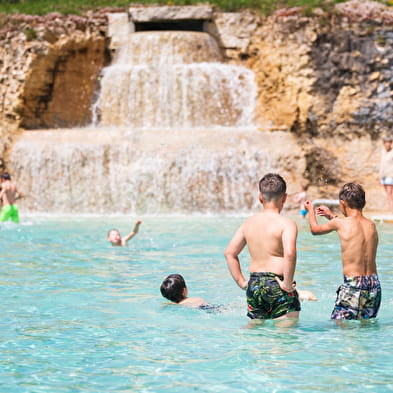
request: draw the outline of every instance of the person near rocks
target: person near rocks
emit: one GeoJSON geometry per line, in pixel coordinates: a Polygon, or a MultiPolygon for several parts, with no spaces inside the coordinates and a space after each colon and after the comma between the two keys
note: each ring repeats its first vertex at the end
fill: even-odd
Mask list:
{"type": "Polygon", "coordinates": [[[245,220],[238,229],[226,249],[224,253],[229,270],[234,280],[241,289],[246,290],[248,309],[247,316],[252,320],[261,321],[267,319],[273,319],[279,326],[290,326],[295,324],[298,319],[301,308],[299,298],[316,300],[315,295],[308,291],[300,293],[296,289],[294,278],[297,257],[296,244],[298,229],[294,221],[280,214],[287,198],[286,187],[286,181],[278,174],[268,173],[259,181],[259,200],[263,205],[263,210],[245,220]],[[239,260],[239,255],[247,244],[251,258],[250,267],[250,277],[248,281],[243,277],[239,260]]]}
{"type": "Polygon", "coordinates": [[[393,157],[392,140],[393,140],[392,136],[388,135],[383,138],[384,149],[382,153],[380,164],[379,176],[381,184],[384,188],[389,205],[389,209],[393,215],[393,157]]]}
{"type": "Polygon", "coordinates": [[[339,192],[339,206],[344,218],[340,218],[331,212],[329,208],[323,205],[318,207],[315,212],[313,204],[306,200],[305,207],[309,213],[309,222],[311,233],[315,235],[321,235],[336,231],[340,238],[342,258],[342,266],[344,278],[344,282],[338,289],[334,307],[330,319],[339,320],[359,319],[364,320],[376,317],[381,303],[381,288],[377,272],[376,257],[378,242],[378,234],[374,222],[363,216],[362,211],[365,205],[365,193],[361,185],[354,183],[346,183],[339,192]],[[326,217],[329,221],[323,224],[317,224],[316,215],[326,217]]]}
{"type": "Polygon", "coordinates": [[[19,214],[18,207],[15,202],[24,196],[18,189],[16,185],[11,181],[11,177],[8,172],[4,172],[1,176],[1,185],[0,198],[2,205],[0,216],[0,221],[3,222],[10,220],[15,223],[19,223],[19,214]]]}
{"type": "Polygon", "coordinates": [[[299,212],[302,218],[304,219],[307,215],[307,211],[304,206],[305,201],[308,199],[307,192],[309,185],[310,184],[305,182],[301,184],[301,191],[293,195],[292,198],[293,202],[299,205],[299,212]]]}
{"type": "Polygon", "coordinates": [[[122,238],[118,229],[112,229],[108,232],[107,236],[107,240],[113,245],[111,246],[126,246],[129,240],[135,236],[138,233],[140,224],[143,222],[141,221],[136,221],[136,222],[133,229],[130,233],[123,237],[122,238]]]}

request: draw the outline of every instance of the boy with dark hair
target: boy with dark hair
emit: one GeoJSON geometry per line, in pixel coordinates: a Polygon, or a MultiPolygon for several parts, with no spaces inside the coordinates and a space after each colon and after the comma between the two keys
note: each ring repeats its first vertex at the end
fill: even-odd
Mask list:
{"type": "MultiPolygon", "coordinates": [[[[296,242],[298,230],[295,221],[280,215],[287,197],[285,180],[278,174],[269,173],[262,178],[259,183],[259,199],[265,209],[246,220],[239,228],[228,245],[224,253],[231,275],[240,288],[246,291],[248,307],[247,316],[251,319],[265,320],[263,319],[286,320],[285,324],[291,325],[297,321],[300,309],[299,295],[295,288],[294,277],[296,262],[296,242]],[[247,244],[251,258],[250,267],[250,278],[248,283],[242,273],[238,256],[247,244]]],[[[304,291],[303,297],[312,300],[316,300],[315,296],[309,291],[304,291]]]]}
{"type": "Polygon", "coordinates": [[[364,190],[358,183],[346,183],[339,192],[340,210],[345,218],[340,218],[332,213],[328,207],[324,206],[318,207],[315,213],[313,204],[309,201],[305,201],[305,207],[309,213],[309,221],[310,229],[313,235],[322,235],[336,230],[341,241],[342,260],[344,283],[337,289],[337,296],[331,319],[367,319],[376,317],[380,306],[381,298],[381,288],[377,273],[376,258],[378,239],[375,223],[363,216],[362,211],[366,203],[364,190]],[[328,218],[329,222],[319,225],[316,220],[316,214],[328,218]]]}
{"type": "Polygon", "coordinates": [[[18,189],[15,184],[11,181],[11,177],[9,173],[6,172],[1,175],[1,184],[0,199],[2,203],[2,208],[0,216],[0,221],[3,222],[7,221],[10,219],[15,223],[19,223],[19,216],[18,207],[15,202],[24,196],[18,189]]]}
{"type": "Polygon", "coordinates": [[[128,241],[132,238],[138,233],[140,224],[143,222],[141,221],[137,221],[133,229],[130,233],[123,237],[122,238],[118,229],[112,229],[108,232],[107,239],[110,243],[111,242],[112,246],[126,246],[128,241]]]}
{"type": "Polygon", "coordinates": [[[175,303],[186,306],[193,307],[198,307],[206,305],[203,299],[198,297],[188,297],[188,290],[184,278],[179,274],[170,274],[162,283],[160,289],[162,296],[175,303]]]}

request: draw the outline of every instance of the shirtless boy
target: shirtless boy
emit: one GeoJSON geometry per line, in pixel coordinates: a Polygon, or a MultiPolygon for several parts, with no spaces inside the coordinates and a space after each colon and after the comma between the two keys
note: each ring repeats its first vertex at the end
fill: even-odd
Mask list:
{"type": "Polygon", "coordinates": [[[129,240],[135,236],[138,233],[139,227],[142,222],[143,221],[137,221],[132,231],[127,235],[123,237],[122,238],[118,229],[112,229],[108,232],[107,239],[108,241],[112,243],[112,246],[126,246],[129,240]]]}
{"type": "Polygon", "coordinates": [[[259,183],[259,199],[265,209],[249,218],[241,225],[228,245],[224,253],[231,275],[240,288],[246,291],[248,310],[247,316],[251,319],[273,319],[277,320],[286,319],[292,324],[297,321],[300,309],[299,295],[295,289],[294,276],[296,264],[296,242],[298,230],[294,221],[281,215],[281,211],[287,198],[285,181],[280,175],[269,173],[262,178],[259,183]],[[248,283],[242,273],[238,256],[247,244],[251,258],[250,267],[250,278],[248,283]]]}
{"type": "Polygon", "coordinates": [[[339,320],[346,319],[364,319],[375,318],[379,309],[381,300],[381,288],[377,273],[376,260],[376,255],[378,243],[378,236],[374,222],[363,216],[362,210],[365,205],[365,192],[359,184],[353,183],[346,183],[339,192],[340,210],[345,218],[339,218],[331,212],[327,206],[319,206],[315,214],[314,207],[310,201],[306,201],[305,207],[309,212],[309,223],[312,234],[317,235],[326,234],[333,231],[337,231],[341,242],[342,260],[344,283],[337,289],[337,296],[331,319],[339,320]],[[316,214],[330,219],[327,223],[318,225],[316,219],[316,214]]]}
{"type": "Polygon", "coordinates": [[[23,195],[17,188],[15,184],[11,180],[11,176],[6,172],[1,175],[1,184],[0,199],[2,202],[2,208],[0,216],[0,221],[3,222],[7,221],[10,219],[15,223],[19,223],[19,217],[18,208],[15,202],[19,199],[23,197],[23,195]]]}
{"type": "Polygon", "coordinates": [[[179,274],[170,274],[162,283],[160,289],[162,296],[173,302],[177,304],[186,306],[191,307],[200,307],[206,305],[203,299],[198,297],[188,297],[188,290],[183,277],[179,274]]]}

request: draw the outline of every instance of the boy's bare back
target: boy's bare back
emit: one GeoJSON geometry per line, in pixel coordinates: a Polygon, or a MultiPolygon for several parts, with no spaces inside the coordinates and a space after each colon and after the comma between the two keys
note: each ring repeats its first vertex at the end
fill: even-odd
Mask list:
{"type": "Polygon", "coordinates": [[[316,210],[316,215],[328,218],[330,221],[324,224],[318,225],[316,221],[312,203],[308,200],[305,204],[306,209],[310,212],[309,220],[311,232],[316,235],[325,234],[336,230],[340,239],[342,256],[343,274],[348,277],[361,276],[369,276],[373,274],[377,274],[376,257],[378,242],[378,234],[374,222],[362,215],[362,208],[351,207],[347,201],[340,200],[340,209],[344,216],[343,218],[339,218],[333,214],[327,206],[319,206],[316,210]]]}
{"type": "Polygon", "coordinates": [[[269,211],[263,211],[246,220],[243,225],[243,229],[244,238],[247,244],[251,258],[250,267],[250,272],[271,272],[282,276],[284,267],[284,256],[285,250],[291,254],[296,253],[296,246],[297,227],[295,222],[285,217],[278,213],[269,211]]]}
{"type": "Polygon", "coordinates": [[[17,188],[14,183],[10,181],[6,181],[2,183],[2,188],[1,193],[0,193],[3,205],[13,205],[16,201],[18,199],[17,197],[19,193],[17,188]]]}
{"type": "Polygon", "coordinates": [[[377,273],[376,262],[376,255],[378,243],[378,236],[374,222],[361,215],[357,216],[351,216],[343,218],[336,218],[337,231],[340,238],[342,252],[343,274],[346,276],[368,276],[377,273]]]}

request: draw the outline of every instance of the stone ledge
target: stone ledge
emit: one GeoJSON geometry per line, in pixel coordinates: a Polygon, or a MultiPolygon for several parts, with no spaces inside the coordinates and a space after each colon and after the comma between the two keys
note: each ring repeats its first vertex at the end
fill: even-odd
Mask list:
{"type": "Polygon", "coordinates": [[[147,7],[129,8],[130,19],[135,23],[175,20],[211,20],[213,17],[213,9],[209,6],[153,6],[151,7],[147,7]]]}

